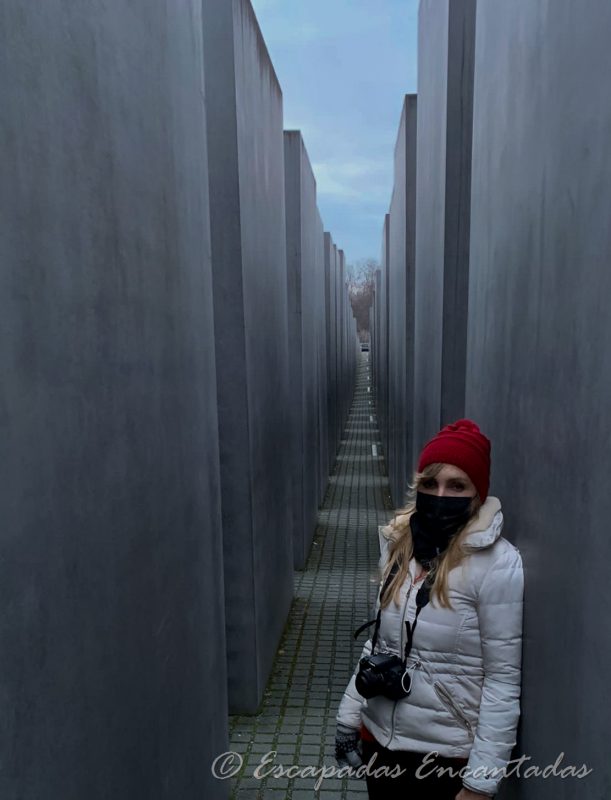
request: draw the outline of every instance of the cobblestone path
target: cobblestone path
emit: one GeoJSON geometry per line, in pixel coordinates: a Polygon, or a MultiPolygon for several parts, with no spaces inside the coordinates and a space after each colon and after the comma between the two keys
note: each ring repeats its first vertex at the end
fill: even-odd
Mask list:
{"type": "Polygon", "coordinates": [[[379,551],[377,528],[391,517],[390,500],[370,387],[369,353],[360,354],[354,398],[336,462],[319,516],[314,541],[305,570],[295,573],[294,599],[262,704],[256,716],[230,716],[230,749],[241,753],[245,761],[242,771],[232,782],[232,800],[313,800],[367,800],[365,780],[326,778],[315,791],[316,777],[258,779],[252,774],[264,755],[273,750],[278,751],[271,763],[285,767],[336,766],[333,756],[337,706],[359,657],[368,633],[363,632],[356,642],[351,633],[372,615],[378,583],[377,570],[379,551]]]}

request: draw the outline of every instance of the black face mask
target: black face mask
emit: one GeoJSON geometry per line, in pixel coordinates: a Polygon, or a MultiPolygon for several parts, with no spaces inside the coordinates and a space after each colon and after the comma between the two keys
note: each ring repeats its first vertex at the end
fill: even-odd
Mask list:
{"type": "Polygon", "coordinates": [[[416,510],[410,518],[410,525],[414,547],[414,557],[427,568],[434,557],[445,550],[451,538],[461,526],[467,522],[470,516],[470,507],[473,497],[446,497],[417,492],[416,505],[416,510]]]}

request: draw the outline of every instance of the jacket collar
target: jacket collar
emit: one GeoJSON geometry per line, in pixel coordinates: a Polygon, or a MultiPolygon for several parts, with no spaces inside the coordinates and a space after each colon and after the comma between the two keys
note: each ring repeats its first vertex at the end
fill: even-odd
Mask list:
{"type": "MultiPolygon", "coordinates": [[[[489,495],[480,508],[478,514],[466,525],[462,546],[467,552],[488,548],[500,537],[503,526],[503,517],[500,500],[494,496],[489,495]]],[[[389,545],[389,539],[383,534],[388,525],[379,525],[378,530],[380,549],[382,554],[389,545]]]]}
{"type": "Polygon", "coordinates": [[[503,526],[503,517],[500,500],[494,496],[488,495],[476,516],[466,525],[462,546],[469,551],[483,549],[490,546],[500,537],[503,526]]]}

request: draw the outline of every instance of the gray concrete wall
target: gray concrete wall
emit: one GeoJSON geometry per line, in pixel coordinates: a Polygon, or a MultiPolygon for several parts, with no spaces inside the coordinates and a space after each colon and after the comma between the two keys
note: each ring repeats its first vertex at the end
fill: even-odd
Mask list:
{"type": "Polygon", "coordinates": [[[405,103],[405,222],[406,227],[405,242],[405,268],[406,272],[405,291],[405,308],[406,320],[405,341],[406,427],[406,435],[403,445],[405,449],[405,463],[406,471],[403,486],[403,495],[407,490],[407,481],[411,479],[416,464],[415,443],[416,439],[415,426],[415,397],[416,391],[414,375],[415,369],[415,353],[416,239],[417,199],[417,118],[418,108],[417,95],[407,95],[405,103]]]}
{"type": "Polygon", "coordinates": [[[372,306],[373,312],[373,316],[371,330],[371,341],[370,350],[371,368],[372,400],[376,407],[376,411],[379,419],[381,406],[380,393],[380,351],[381,325],[380,321],[381,315],[381,268],[375,269],[374,280],[374,293],[372,306]]]}
{"type": "Polygon", "coordinates": [[[379,322],[379,340],[378,349],[379,353],[378,370],[378,385],[377,390],[378,404],[377,408],[381,441],[385,457],[388,457],[390,442],[389,413],[388,399],[389,395],[389,329],[388,322],[389,294],[390,217],[386,213],[382,233],[380,281],[379,302],[378,306],[380,311],[379,322]]]}
{"type": "Polygon", "coordinates": [[[0,183],[0,426],[3,434],[0,467],[0,593],[2,612],[0,627],[0,797],[23,800],[226,798],[228,786],[211,778],[210,760],[227,748],[225,652],[217,429],[202,63],[202,23],[199,4],[134,1],[127,6],[94,1],[86,7],[63,0],[31,3],[3,2],[0,41],[2,176],[0,183]]]}
{"type": "Polygon", "coordinates": [[[347,308],[348,344],[347,357],[348,379],[348,395],[347,416],[349,416],[355,389],[357,366],[357,359],[360,359],[361,345],[357,330],[357,323],[354,314],[348,288],[346,288],[347,308]]]}
{"type": "Polygon", "coordinates": [[[323,222],[319,212],[317,212],[316,249],[316,265],[318,293],[316,304],[317,317],[316,322],[316,338],[318,382],[318,481],[318,505],[321,505],[326,491],[330,469],[329,464],[329,425],[328,402],[329,390],[327,377],[328,371],[327,312],[328,314],[326,273],[325,268],[325,238],[323,222]]]}
{"type": "Polygon", "coordinates": [[[417,456],[424,443],[444,425],[464,415],[464,377],[466,362],[466,330],[469,244],[469,211],[474,44],[475,28],[475,0],[422,0],[419,10],[418,57],[418,124],[416,254],[415,323],[415,419],[413,460],[417,456]]]}
{"type": "Polygon", "coordinates": [[[464,416],[469,272],[470,210],[474,66],[476,0],[451,0],[449,12],[447,70],[447,102],[446,123],[444,245],[443,316],[441,394],[441,425],[445,425],[464,416]]]}
{"type": "Polygon", "coordinates": [[[342,306],[342,295],[339,252],[336,244],[334,244],[332,261],[335,301],[334,319],[335,329],[335,371],[336,383],[333,389],[336,396],[336,416],[335,420],[337,449],[339,449],[343,425],[342,384],[342,367],[341,362],[342,340],[342,333],[341,322],[342,314],[341,310],[342,306]]]}
{"type": "Polygon", "coordinates": [[[291,464],[294,566],[297,570],[304,567],[310,548],[316,524],[319,497],[318,464],[320,442],[318,413],[319,395],[319,356],[318,352],[319,308],[324,296],[317,266],[319,251],[319,216],[316,204],[316,183],[300,131],[285,131],[284,136],[286,230],[289,337],[289,372],[292,457],[291,464]]]}
{"type": "Polygon", "coordinates": [[[339,398],[340,417],[339,422],[339,434],[343,434],[345,424],[347,415],[347,381],[346,358],[347,341],[346,340],[346,316],[347,312],[345,276],[345,255],[343,249],[338,249],[337,254],[338,258],[337,263],[338,297],[338,319],[339,341],[338,346],[339,398]]]}
{"type": "Polygon", "coordinates": [[[609,209],[611,205],[611,107],[609,100],[611,5],[598,0],[585,4],[576,0],[547,2],[488,0],[477,5],[467,386],[466,409],[492,439],[492,491],[505,501],[507,535],[520,546],[526,571],[522,717],[515,753],[532,756],[528,764],[547,765],[564,752],[561,766],[586,764],[594,771],[585,778],[534,778],[508,784],[503,797],[544,800],[608,797],[611,790],[611,765],[605,733],[608,727],[607,668],[611,658],[610,604],[608,585],[610,495],[606,485],[611,465],[609,401],[611,373],[611,319],[607,310],[611,290],[609,209]]]}
{"type": "Polygon", "coordinates": [[[282,102],[281,92],[249,0],[203,0],[210,181],[216,360],[217,365],[225,570],[229,701],[232,712],[253,713],[259,704],[292,600],[293,555],[290,482],[290,450],[285,446],[290,437],[290,405],[288,381],[288,334],[282,102]]]}
{"type": "Polygon", "coordinates": [[[391,493],[396,506],[403,504],[408,481],[411,477],[413,463],[414,347],[415,230],[417,105],[416,95],[407,95],[404,101],[394,155],[394,183],[390,209],[388,270],[389,274],[389,346],[388,405],[389,435],[387,463],[391,493]]]}
{"type": "Polygon", "coordinates": [[[344,348],[343,352],[345,397],[344,417],[345,423],[348,423],[354,390],[356,369],[356,354],[360,349],[360,344],[358,339],[356,321],[352,308],[347,281],[347,265],[344,251],[342,251],[343,292],[344,302],[344,348]]]}
{"type": "Polygon", "coordinates": [[[328,384],[329,443],[329,462],[331,472],[348,418],[349,407],[353,393],[356,374],[356,355],[358,347],[356,331],[356,323],[352,311],[345,279],[345,256],[343,251],[338,249],[329,233],[325,231],[323,240],[325,279],[325,302],[328,310],[326,335],[329,357],[327,366],[328,384]]]}
{"type": "Polygon", "coordinates": [[[337,417],[337,404],[336,387],[337,379],[336,346],[337,333],[336,324],[336,291],[335,268],[335,247],[330,232],[324,232],[324,259],[325,279],[326,337],[328,357],[327,364],[328,403],[327,401],[329,447],[328,452],[328,470],[332,470],[338,448],[338,440],[337,435],[338,427],[336,423],[337,417]]]}

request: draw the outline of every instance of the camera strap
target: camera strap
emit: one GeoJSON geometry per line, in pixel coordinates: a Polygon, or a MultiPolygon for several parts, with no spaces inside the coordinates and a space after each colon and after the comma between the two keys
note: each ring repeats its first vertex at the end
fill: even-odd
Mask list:
{"type": "MultiPolygon", "coordinates": [[[[406,661],[412,648],[413,636],[420,611],[426,606],[429,601],[431,584],[429,582],[429,575],[425,579],[416,596],[416,615],[413,624],[410,625],[409,621],[405,621],[406,631],[407,637],[404,652],[404,661],[406,661]]],[[[375,623],[375,627],[372,639],[371,653],[374,653],[377,641],[381,620],[381,608],[380,608],[375,619],[369,621],[360,626],[353,634],[356,639],[361,632],[371,625],[375,623]]],[[[381,599],[398,570],[400,565],[395,561],[380,593],[379,597],[381,599]]]]}
{"type": "MultiPolygon", "coordinates": [[[[376,617],[360,626],[354,633],[353,635],[355,639],[359,636],[361,632],[374,623],[376,625],[372,639],[372,653],[374,652],[381,620],[381,608],[380,608],[376,617]]],[[[397,561],[396,560],[379,594],[380,601],[399,568],[397,561]]]]}
{"type": "Polygon", "coordinates": [[[431,586],[429,582],[429,576],[427,575],[422,585],[419,589],[416,596],[416,613],[414,621],[412,625],[406,619],[405,624],[407,637],[404,652],[404,661],[407,661],[412,646],[413,636],[417,623],[420,612],[427,604],[430,598],[430,590],[431,586]]]}

